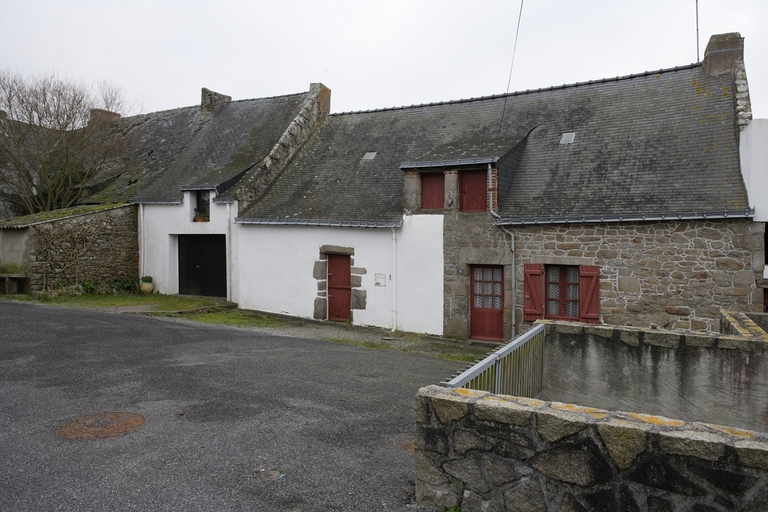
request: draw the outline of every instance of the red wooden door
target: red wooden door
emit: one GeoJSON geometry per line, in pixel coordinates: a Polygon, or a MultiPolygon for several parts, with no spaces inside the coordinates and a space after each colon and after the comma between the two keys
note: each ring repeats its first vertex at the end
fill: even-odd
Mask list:
{"type": "Polygon", "coordinates": [[[328,254],[328,316],[329,320],[340,321],[347,321],[351,313],[351,279],[350,256],[346,255],[328,254]]]}
{"type": "Polygon", "coordinates": [[[471,287],[470,338],[495,341],[503,341],[503,268],[499,266],[471,266],[471,287]]]}

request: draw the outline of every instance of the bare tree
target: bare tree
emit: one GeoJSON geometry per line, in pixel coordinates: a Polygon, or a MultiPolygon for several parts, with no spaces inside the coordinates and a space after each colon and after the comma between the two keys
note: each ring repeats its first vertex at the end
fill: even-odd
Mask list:
{"type": "Polygon", "coordinates": [[[5,202],[17,216],[73,206],[85,193],[85,186],[98,176],[119,149],[113,121],[120,116],[118,112],[125,107],[121,90],[110,84],[102,83],[96,90],[83,84],[59,79],[56,75],[27,78],[5,71],[0,71],[0,201],[5,202]]]}

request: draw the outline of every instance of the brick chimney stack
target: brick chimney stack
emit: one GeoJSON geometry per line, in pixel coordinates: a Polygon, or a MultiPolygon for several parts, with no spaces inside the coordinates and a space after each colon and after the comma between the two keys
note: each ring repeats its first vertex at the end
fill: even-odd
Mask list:
{"type": "Polygon", "coordinates": [[[231,102],[232,98],[228,96],[212,91],[206,88],[202,88],[201,109],[201,113],[206,116],[212,116],[225,104],[231,102]]]}
{"type": "Polygon", "coordinates": [[[732,72],[735,62],[743,62],[744,39],[738,32],[714,35],[710,39],[705,50],[703,65],[706,76],[717,76],[728,72],[732,72]]]}
{"type": "Polygon", "coordinates": [[[97,108],[91,108],[90,111],[90,117],[88,123],[89,126],[98,123],[108,123],[120,118],[121,118],[121,114],[103,109],[97,108]]]}

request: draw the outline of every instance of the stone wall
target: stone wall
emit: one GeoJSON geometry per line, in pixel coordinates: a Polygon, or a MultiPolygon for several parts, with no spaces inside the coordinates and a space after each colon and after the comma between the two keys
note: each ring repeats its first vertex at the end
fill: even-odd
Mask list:
{"type": "Polygon", "coordinates": [[[466,340],[469,336],[470,314],[470,265],[503,265],[504,281],[504,339],[509,339],[512,334],[511,322],[512,308],[512,253],[510,249],[509,238],[502,230],[493,225],[491,216],[486,213],[463,213],[454,208],[444,215],[444,336],[466,340]]]}
{"type": "Polygon", "coordinates": [[[60,286],[78,284],[84,281],[90,281],[97,285],[104,285],[117,278],[129,278],[135,282],[139,280],[138,261],[139,257],[137,211],[135,205],[116,208],[47,222],[31,226],[24,260],[25,272],[30,278],[31,291],[49,290],[60,286]]]}
{"type": "Polygon", "coordinates": [[[417,504],[436,510],[460,506],[462,512],[485,511],[716,511],[725,510],[764,511],[768,500],[768,434],[634,413],[623,413],[524,398],[492,395],[486,392],[430,386],[421,389],[416,398],[415,466],[417,504]]]}
{"type": "Polygon", "coordinates": [[[768,418],[765,414],[768,397],[768,335],[742,313],[726,313],[722,322],[724,333],[700,333],[642,328],[603,326],[566,322],[545,322],[544,379],[543,391],[536,397],[546,400],[621,411],[634,411],[670,417],[684,421],[714,423],[738,428],[768,432],[768,418]]]}
{"type": "MultiPolygon", "coordinates": [[[[605,324],[665,327],[675,329],[719,331],[720,309],[748,312],[762,312],[763,290],[755,285],[764,267],[764,224],[742,219],[703,221],[674,221],[518,226],[514,226],[517,268],[517,298],[523,297],[522,264],[527,263],[573,264],[589,264],[601,266],[601,319],[605,324]]],[[[518,322],[523,319],[522,301],[518,299],[516,317],[518,322]]]]}

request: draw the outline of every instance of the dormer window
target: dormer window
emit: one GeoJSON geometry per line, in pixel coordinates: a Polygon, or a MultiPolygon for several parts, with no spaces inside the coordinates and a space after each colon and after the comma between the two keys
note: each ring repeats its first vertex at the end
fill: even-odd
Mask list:
{"type": "Polygon", "coordinates": [[[208,222],[210,219],[210,190],[196,190],[196,199],[195,214],[193,220],[195,222],[208,222]]]}

